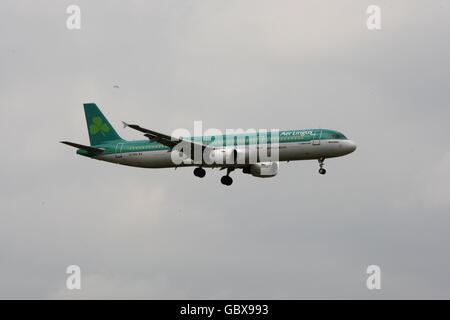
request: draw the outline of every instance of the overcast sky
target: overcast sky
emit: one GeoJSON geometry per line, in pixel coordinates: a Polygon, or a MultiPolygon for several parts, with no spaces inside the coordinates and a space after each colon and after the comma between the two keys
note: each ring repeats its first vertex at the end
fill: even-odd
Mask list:
{"type": "Polygon", "coordinates": [[[360,1],[252,1],[232,0],[166,1],[0,1],[0,131],[2,138],[0,193],[0,298],[338,298],[450,298],[450,147],[449,142],[450,54],[450,6],[448,1],[360,1]],[[143,139],[138,132],[120,127],[121,119],[169,134],[178,127],[193,130],[194,120],[202,120],[205,128],[274,128],[283,129],[332,128],[342,132],[357,143],[358,149],[349,156],[325,161],[326,176],[319,175],[317,161],[281,163],[279,175],[271,179],[260,179],[233,171],[234,185],[225,188],[219,181],[223,171],[209,170],[202,181],[194,176],[191,168],[155,170],[125,167],[77,156],[74,149],[58,143],[60,139],[89,144],[82,104],[95,101],[123,139],[143,139]],[[66,267],[75,263],[82,269],[82,291],[66,290],[66,267]],[[382,7],[382,30],[368,31],[366,7],[372,3],[382,7]],[[372,264],[381,266],[382,290],[366,289],[366,267],[372,264]],[[81,30],[66,29],[66,7],[72,3],[81,7],[81,30]]]}

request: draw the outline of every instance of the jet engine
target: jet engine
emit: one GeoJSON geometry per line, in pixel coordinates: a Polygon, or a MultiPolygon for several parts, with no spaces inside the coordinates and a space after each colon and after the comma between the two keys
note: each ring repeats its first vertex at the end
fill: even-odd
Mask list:
{"type": "Polygon", "coordinates": [[[278,174],[279,164],[278,162],[259,162],[261,163],[252,164],[247,166],[243,168],[243,173],[250,174],[256,177],[265,178],[273,177],[278,174]]]}

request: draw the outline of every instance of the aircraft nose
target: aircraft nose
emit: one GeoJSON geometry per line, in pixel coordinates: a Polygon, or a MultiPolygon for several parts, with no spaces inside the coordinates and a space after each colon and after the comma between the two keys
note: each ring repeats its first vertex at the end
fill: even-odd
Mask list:
{"type": "Polygon", "coordinates": [[[350,153],[356,150],[357,147],[355,142],[351,140],[346,140],[345,147],[346,151],[349,153],[350,153]]]}

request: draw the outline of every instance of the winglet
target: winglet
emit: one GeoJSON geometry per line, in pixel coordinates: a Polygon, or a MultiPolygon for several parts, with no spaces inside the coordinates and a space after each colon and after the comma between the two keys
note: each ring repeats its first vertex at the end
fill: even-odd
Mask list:
{"type": "Polygon", "coordinates": [[[129,126],[126,122],[122,121],[123,125],[123,128],[125,128],[129,126]]]}

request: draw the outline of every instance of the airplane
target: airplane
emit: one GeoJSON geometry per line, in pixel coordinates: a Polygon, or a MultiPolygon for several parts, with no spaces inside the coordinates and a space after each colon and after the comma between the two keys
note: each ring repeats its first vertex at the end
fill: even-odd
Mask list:
{"type": "Polygon", "coordinates": [[[205,168],[215,168],[226,169],[226,175],[222,176],[221,183],[229,187],[233,181],[229,174],[236,169],[242,169],[243,173],[262,178],[274,177],[278,173],[280,161],[312,160],[319,160],[319,173],[323,175],[327,172],[324,167],[324,159],[347,155],[356,150],[356,144],[339,131],[325,129],[315,129],[278,131],[276,139],[269,131],[265,136],[256,132],[217,136],[175,137],[144,128],[137,125],[123,122],[124,128],[128,127],[142,132],[147,139],[130,141],[122,139],[117,133],[95,103],[85,103],[84,108],[90,142],[90,146],[61,140],[61,143],[77,148],[77,154],[90,158],[123,165],[146,168],[163,168],[196,167],[193,172],[196,177],[203,178],[206,174],[205,168]],[[263,148],[270,156],[271,150],[277,151],[277,158],[273,161],[266,161],[267,158],[259,155],[252,157],[249,150],[262,150],[263,148]],[[182,161],[174,162],[173,153],[181,157],[182,161]],[[200,149],[200,160],[196,155],[200,149]],[[217,158],[222,161],[210,161],[217,158]]]}

